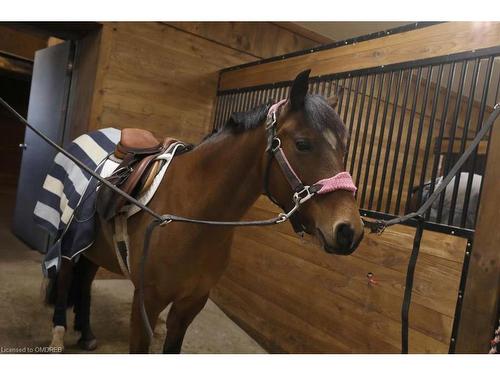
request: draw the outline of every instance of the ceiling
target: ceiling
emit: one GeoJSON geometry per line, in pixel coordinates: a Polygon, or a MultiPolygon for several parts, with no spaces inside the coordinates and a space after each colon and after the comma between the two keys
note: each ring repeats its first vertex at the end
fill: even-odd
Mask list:
{"type": "Polygon", "coordinates": [[[337,41],[381,31],[408,24],[414,22],[363,22],[358,21],[356,22],[293,22],[296,24],[315,33],[331,39],[337,41]]]}

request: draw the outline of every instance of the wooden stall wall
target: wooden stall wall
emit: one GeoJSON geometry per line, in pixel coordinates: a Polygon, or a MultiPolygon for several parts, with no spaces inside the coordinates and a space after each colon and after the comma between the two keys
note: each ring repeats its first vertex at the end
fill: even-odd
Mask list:
{"type": "Polygon", "coordinates": [[[212,123],[212,111],[217,88],[219,69],[251,61],[274,54],[284,53],[317,45],[318,42],[292,33],[275,25],[266,22],[249,25],[245,23],[150,23],[104,23],[101,34],[101,41],[90,122],[90,129],[109,127],[136,127],[150,129],[159,136],[169,135],[191,142],[197,142],[210,131],[212,123]],[[275,35],[271,41],[267,35],[275,35]]]}
{"type": "MultiPolygon", "coordinates": [[[[271,352],[308,353],[398,353],[400,349],[400,311],[405,282],[407,261],[412,248],[414,229],[402,226],[394,227],[386,231],[383,236],[367,235],[356,252],[348,257],[327,254],[308,239],[299,239],[288,224],[270,229],[263,228],[239,229],[234,241],[230,264],[221,281],[210,297],[234,320],[271,352]],[[376,284],[369,285],[367,275],[373,273],[376,284]]],[[[466,243],[465,239],[426,231],[423,236],[421,252],[416,271],[413,300],[410,315],[410,353],[447,353],[451,334],[455,306],[466,243]]],[[[247,216],[248,219],[263,219],[280,212],[262,197],[247,216]]]]}
{"type": "MultiPolygon", "coordinates": [[[[231,260],[227,271],[211,296],[220,307],[271,352],[388,353],[399,353],[401,337],[400,312],[408,259],[413,241],[414,229],[402,226],[392,228],[381,236],[367,235],[356,252],[348,257],[330,255],[298,238],[288,224],[279,227],[237,229],[231,260]],[[377,284],[368,284],[368,272],[373,273],[377,284]]],[[[290,80],[303,69],[311,68],[313,76],[420,59],[500,45],[500,23],[445,23],[382,38],[269,63],[223,72],[220,81],[220,90],[290,80]]],[[[463,238],[425,231],[415,277],[414,294],[410,315],[410,353],[448,353],[464,255],[470,244],[463,238]]],[[[465,99],[452,93],[448,113],[444,117],[443,94],[436,104],[435,126],[443,126],[448,130],[454,104],[465,99]]],[[[262,196],[248,214],[247,219],[269,218],[279,211],[262,196]]],[[[389,95],[388,119],[394,114],[397,122],[405,112],[403,141],[408,133],[409,104],[398,103],[389,95]]],[[[434,105],[428,105],[425,112],[417,111],[414,122],[423,120],[423,138],[428,130],[430,112],[434,105]]],[[[352,171],[355,176],[374,160],[365,156],[365,164],[355,165],[352,171]]],[[[471,132],[475,131],[478,109],[476,102],[472,111],[471,132]]],[[[394,145],[383,151],[391,164],[395,154],[394,145]]],[[[366,140],[374,131],[377,145],[380,130],[369,125],[366,140]]],[[[375,106],[374,97],[365,98],[363,114],[370,103],[375,106]]],[[[409,93],[420,88],[412,76],[409,93]]],[[[481,206],[481,210],[489,212],[498,202],[490,202],[491,207],[481,206]]],[[[429,99],[440,88],[431,85],[429,99]]],[[[403,157],[404,149],[397,154],[399,164],[403,157]]],[[[498,269],[498,262],[486,271],[493,275],[491,268],[498,269]]],[[[394,186],[398,186],[400,176],[396,175],[394,186]]],[[[420,108],[422,98],[420,94],[416,108],[420,108]]],[[[385,211],[385,201],[381,201],[381,211],[385,211]]],[[[348,124],[351,116],[349,112],[345,114],[348,124]]],[[[459,121],[463,121],[464,113],[459,113],[459,121]]],[[[362,116],[361,121],[373,121],[362,116]]],[[[417,150],[409,148],[411,156],[417,150]]],[[[437,155],[431,149],[431,159],[437,155]]],[[[477,348],[481,343],[467,346],[477,348]]],[[[354,117],[354,127],[359,118],[354,117]]],[[[483,248],[475,248],[480,254],[483,248]]]]}

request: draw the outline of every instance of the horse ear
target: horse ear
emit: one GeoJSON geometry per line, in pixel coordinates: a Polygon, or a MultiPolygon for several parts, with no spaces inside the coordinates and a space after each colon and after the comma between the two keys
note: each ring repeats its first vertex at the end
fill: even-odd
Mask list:
{"type": "Polygon", "coordinates": [[[298,74],[295,79],[292,85],[289,98],[292,111],[293,110],[297,110],[301,109],[304,105],[305,96],[307,95],[308,87],[309,75],[312,70],[308,69],[298,74]]]}
{"type": "Polygon", "coordinates": [[[341,100],[344,92],[343,88],[339,88],[336,94],[332,96],[330,96],[327,100],[329,104],[332,108],[336,110],[338,104],[341,100]]]}

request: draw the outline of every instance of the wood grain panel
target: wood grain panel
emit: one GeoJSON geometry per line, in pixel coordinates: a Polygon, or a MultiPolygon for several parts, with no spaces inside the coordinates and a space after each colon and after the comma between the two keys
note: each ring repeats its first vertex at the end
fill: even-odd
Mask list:
{"type": "MultiPolygon", "coordinates": [[[[270,351],[283,352],[395,353],[399,351],[400,339],[400,312],[407,263],[413,240],[414,229],[402,226],[389,229],[383,236],[368,235],[354,255],[349,257],[332,256],[296,237],[288,224],[272,228],[249,228],[237,230],[231,261],[227,272],[212,296],[216,303],[270,351]],[[331,338],[318,342],[312,337],[313,327],[331,338]],[[374,286],[368,285],[366,275],[372,271],[378,283],[374,286]]],[[[413,352],[447,352],[466,241],[459,238],[425,231],[417,269],[411,315],[410,347],[413,352]],[[435,247],[437,240],[443,246],[435,247]]],[[[262,197],[247,215],[249,219],[261,219],[270,217],[279,211],[262,197]]]]}
{"type": "Polygon", "coordinates": [[[421,59],[496,46],[500,45],[500,22],[449,22],[415,30],[366,41],[360,43],[312,53],[291,58],[284,61],[276,61],[222,73],[219,89],[226,89],[246,87],[268,83],[291,80],[301,71],[305,69],[312,69],[311,76],[336,73],[413,60],[417,57],[421,59]]]}
{"type": "Polygon", "coordinates": [[[307,48],[312,48],[322,43],[333,42],[330,39],[311,34],[307,36],[301,35],[297,29],[294,31],[269,22],[168,22],[166,23],[177,28],[218,43],[258,58],[266,58],[284,54],[307,48]]]}
{"type": "Polygon", "coordinates": [[[35,52],[46,47],[48,38],[33,34],[23,32],[11,27],[0,25],[0,51],[2,51],[22,57],[29,60],[33,60],[35,52]]]}
{"type": "Polygon", "coordinates": [[[246,61],[250,61],[251,57],[234,50],[181,31],[167,25],[156,23],[107,23],[103,25],[101,48],[91,120],[91,128],[99,128],[111,126],[120,128],[129,127],[147,128],[159,136],[169,135],[191,142],[198,142],[208,131],[211,125],[213,101],[216,90],[219,70],[223,67],[246,61]]]}

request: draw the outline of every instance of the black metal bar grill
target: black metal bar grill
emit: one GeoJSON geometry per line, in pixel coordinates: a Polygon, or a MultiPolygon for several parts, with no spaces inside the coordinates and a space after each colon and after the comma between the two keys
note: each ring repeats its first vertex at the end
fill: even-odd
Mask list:
{"type": "MultiPolygon", "coordinates": [[[[500,46],[486,49],[433,58],[314,77],[310,80],[310,93],[328,97],[342,91],[336,109],[349,131],[348,152],[344,163],[358,187],[358,199],[363,215],[372,217],[397,216],[416,209],[437,188],[442,178],[463,152],[499,99],[500,83],[500,46]]],[[[426,215],[424,227],[469,238],[474,228],[488,147],[488,137],[476,149],[469,162],[465,164],[426,215]]],[[[286,81],[238,89],[219,91],[215,111],[214,130],[220,129],[234,111],[246,111],[271,99],[276,101],[287,97],[292,82],[286,81]]]]}

